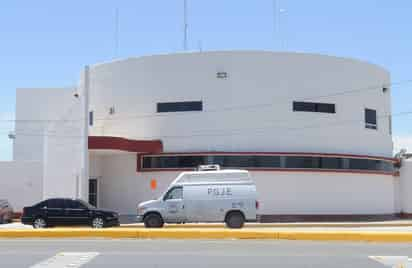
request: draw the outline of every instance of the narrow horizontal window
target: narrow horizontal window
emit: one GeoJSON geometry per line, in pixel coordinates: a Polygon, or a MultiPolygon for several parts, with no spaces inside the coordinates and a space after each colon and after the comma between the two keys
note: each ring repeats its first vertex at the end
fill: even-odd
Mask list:
{"type": "Polygon", "coordinates": [[[302,112],[310,112],[329,113],[335,113],[335,104],[324,103],[304,102],[300,102],[294,101],[293,104],[293,111],[302,112]]]}
{"type": "Polygon", "coordinates": [[[376,110],[366,108],[365,111],[365,128],[372,129],[377,129],[377,115],[376,110]]]}
{"type": "Polygon", "coordinates": [[[198,155],[195,154],[191,155],[169,155],[153,156],[147,155],[143,156],[141,165],[142,170],[159,169],[194,169],[200,165],[206,165],[215,164],[219,165],[223,168],[267,169],[316,169],[339,170],[359,170],[378,171],[393,172],[394,168],[393,163],[389,160],[377,160],[362,158],[331,157],[323,156],[307,156],[267,155],[256,155],[252,154],[236,155],[211,154],[205,155],[200,154],[198,155]]]}
{"type": "Polygon", "coordinates": [[[202,111],[203,109],[203,105],[202,101],[186,101],[182,102],[171,102],[157,103],[157,111],[158,113],[167,112],[177,112],[198,111],[202,111]]]}

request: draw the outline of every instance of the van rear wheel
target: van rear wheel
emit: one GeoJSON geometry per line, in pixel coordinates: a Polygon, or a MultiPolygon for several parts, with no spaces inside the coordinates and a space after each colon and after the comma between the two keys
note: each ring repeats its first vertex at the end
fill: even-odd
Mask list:
{"type": "Polygon", "coordinates": [[[159,214],[155,213],[150,213],[144,217],[144,224],[146,228],[159,228],[163,227],[164,223],[162,218],[159,214]]]}
{"type": "Polygon", "coordinates": [[[232,228],[242,228],[244,224],[245,220],[243,215],[241,212],[237,211],[232,211],[234,212],[230,212],[226,217],[225,222],[227,227],[232,228]]]}

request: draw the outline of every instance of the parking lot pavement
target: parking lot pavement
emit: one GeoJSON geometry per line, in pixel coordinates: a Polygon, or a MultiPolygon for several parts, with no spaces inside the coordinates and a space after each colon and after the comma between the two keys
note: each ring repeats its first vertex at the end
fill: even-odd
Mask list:
{"type": "Polygon", "coordinates": [[[370,256],[412,256],[411,244],[352,243],[344,242],[277,241],[245,240],[240,241],[226,240],[129,240],[75,239],[64,240],[48,239],[44,240],[28,239],[17,239],[15,240],[0,240],[0,251],[1,267],[11,268],[16,267],[80,267],[84,268],[103,267],[165,267],[172,268],[199,267],[226,267],[323,267],[365,267],[374,268],[385,267],[380,263],[370,256]]]}

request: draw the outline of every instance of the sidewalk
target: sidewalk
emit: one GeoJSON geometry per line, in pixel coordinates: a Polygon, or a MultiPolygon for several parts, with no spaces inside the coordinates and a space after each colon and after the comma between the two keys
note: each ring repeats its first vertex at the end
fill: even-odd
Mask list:
{"type": "MultiPolygon", "coordinates": [[[[368,227],[368,228],[375,227],[412,227],[412,220],[398,220],[394,221],[374,222],[306,222],[284,223],[246,223],[244,228],[345,228],[368,227]]],[[[222,223],[190,223],[188,224],[171,224],[165,225],[165,228],[224,228],[226,224],[222,223]]],[[[135,227],[137,228],[144,227],[143,223],[132,223],[128,224],[122,224],[119,228],[126,228],[135,227]]]]}
{"type": "Polygon", "coordinates": [[[1,226],[0,231],[0,238],[111,238],[154,239],[240,239],[299,240],[328,241],[356,241],[385,242],[405,242],[412,243],[412,221],[395,221],[397,222],[353,223],[297,223],[287,224],[283,223],[259,224],[260,223],[247,224],[243,229],[231,229],[225,228],[223,224],[170,224],[160,229],[147,229],[141,224],[135,224],[123,225],[117,228],[97,229],[85,228],[81,227],[77,228],[52,228],[39,230],[35,230],[28,226],[16,223],[1,226]]]}

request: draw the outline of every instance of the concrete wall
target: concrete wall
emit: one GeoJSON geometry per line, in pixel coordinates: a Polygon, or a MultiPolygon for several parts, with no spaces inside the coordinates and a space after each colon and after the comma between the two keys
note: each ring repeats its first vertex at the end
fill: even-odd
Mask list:
{"type": "Polygon", "coordinates": [[[41,162],[37,161],[11,161],[9,162],[0,162],[0,199],[8,199],[16,212],[21,212],[23,207],[32,205],[42,199],[42,181],[43,177],[42,170],[43,167],[41,162]]]}
{"type": "MultiPolygon", "coordinates": [[[[256,183],[261,207],[259,213],[264,214],[386,214],[395,213],[394,195],[395,191],[394,180],[393,176],[365,174],[335,173],[281,172],[253,171],[251,174],[256,183]]],[[[117,210],[123,214],[136,214],[136,207],[139,202],[159,197],[180,172],[136,172],[136,155],[125,154],[123,155],[101,156],[103,177],[100,180],[100,206],[117,210]],[[156,179],[159,187],[153,191],[150,187],[151,179],[156,179]]]]}
{"type": "Polygon", "coordinates": [[[104,156],[93,154],[92,152],[89,157],[89,161],[90,167],[89,172],[89,176],[95,178],[100,177],[104,174],[102,172],[103,167],[103,163],[102,158],[104,156]]]}
{"type": "Polygon", "coordinates": [[[13,159],[17,161],[43,161],[44,151],[44,135],[51,131],[54,125],[54,120],[64,119],[64,114],[71,108],[73,100],[73,89],[63,88],[22,88],[16,90],[16,119],[15,127],[16,137],[14,141],[13,154],[13,159]]]}
{"type": "Polygon", "coordinates": [[[412,213],[412,159],[406,159],[402,161],[402,166],[400,170],[400,184],[401,202],[402,212],[405,213],[412,213]]]}
{"type": "Polygon", "coordinates": [[[384,94],[382,87],[390,83],[389,73],[380,67],[355,60],[310,54],[240,51],[236,52],[213,52],[176,54],[134,58],[93,66],[91,70],[91,100],[90,107],[95,113],[95,125],[91,130],[92,135],[108,135],[139,139],[162,139],[166,152],[218,151],[273,151],[362,154],[381,156],[392,156],[392,141],[389,131],[389,120],[385,115],[390,114],[390,89],[384,94]],[[156,114],[156,102],[192,101],[203,100],[204,112],[169,113],[156,114]],[[293,112],[291,103],[303,100],[336,104],[336,114],[293,112]],[[378,130],[365,129],[364,108],[376,109],[378,114],[378,130]],[[228,72],[228,79],[217,79],[215,74],[220,71],[228,72]],[[115,115],[109,115],[110,106],[115,106],[115,115]],[[338,94],[344,91],[355,91],[349,94],[338,94]],[[248,107],[240,109],[231,107],[248,107]]]}
{"type": "Polygon", "coordinates": [[[88,151],[84,145],[84,125],[83,104],[84,98],[81,90],[74,88],[51,88],[47,89],[16,89],[16,137],[14,141],[14,161],[40,161],[43,165],[43,180],[42,192],[43,198],[56,197],[87,197],[87,180],[82,180],[84,173],[82,157],[88,151]],[[79,98],[74,97],[74,93],[79,93],[79,98]]]}
{"type": "Polygon", "coordinates": [[[261,201],[261,208],[260,212],[263,214],[388,214],[395,213],[394,201],[394,181],[392,176],[380,175],[340,173],[282,172],[251,172],[256,183],[261,201]]]}
{"type": "Polygon", "coordinates": [[[65,92],[61,96],[60,102],[65,104],[56,111],[50,109],[49,112],[59,114],[58,121],[55,121],[49,128],[47,135],[44,135],[44,155],[43,159],[44,169],[44,198],[59,197],[82,198],[87,200],[88,190],[88,177],[86,180],[83,158],[88,152],[87,146],[83,140],[88,138],[84,134],[84,96],[80,90],[74,88],[65,92]],[[80,95],[78,98],[73,97],[76,92],[80,95]]]}

